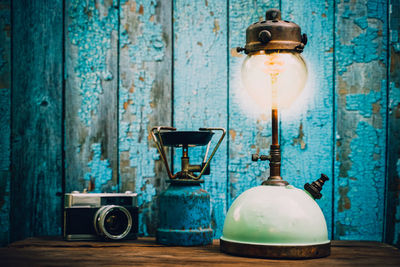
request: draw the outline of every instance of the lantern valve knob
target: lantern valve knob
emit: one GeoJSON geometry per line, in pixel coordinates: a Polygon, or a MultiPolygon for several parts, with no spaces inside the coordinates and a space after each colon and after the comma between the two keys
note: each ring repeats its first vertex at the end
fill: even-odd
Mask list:
{"type": "Polygon", "coordinates": [[[236,52],[239,53],[240,53],[246,50],[245,48],[241,47],[236,47],[236,52]]]}
{"type": "Polygon", "coordinates": [[[262,161],[271,160],[271,156],[269,155],[264,155],[252,154],[252,161],[256,161],[260,160],[262,161]]]}
{"type": "Polygon", "coordinates": [[[267,30],[262,30],[259,34],[259,40],[263,43],[268,43],[271,39],[271,33],[267,30]]]}
{"type": "Polygon", "coordinates": [[[319,199],[323,196],[322,195],[320,192],[325,182],[329,180],[329,179],[325,174],[321,174],[321,177],[317,180],[311,183],[312,184],[307,183],[304,185],[304,189],[311,194],[314,199],[319,199]]]}

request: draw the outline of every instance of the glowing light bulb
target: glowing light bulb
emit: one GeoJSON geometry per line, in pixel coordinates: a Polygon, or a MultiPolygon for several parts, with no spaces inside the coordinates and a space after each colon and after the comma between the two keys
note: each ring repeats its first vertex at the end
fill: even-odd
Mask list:
{"type": "Polygon", "coordinates": [[[305,61],[299,53],[289,52],[280,52],[266,53],[264,50],[247,56],[242,65],[242,79],[243,87],[254,102],[260,109],[283,108],[289,108],[302,91],[306,83],[307,77],[307,69],[305,61]]]}

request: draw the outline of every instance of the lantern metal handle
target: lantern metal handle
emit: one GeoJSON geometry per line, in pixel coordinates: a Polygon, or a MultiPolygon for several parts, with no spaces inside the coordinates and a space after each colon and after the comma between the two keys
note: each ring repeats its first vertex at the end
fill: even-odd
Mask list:
{"type": "MultiPolygon", "coordinates": [[[[156,126],[151,129],[151,134],[154,141],[163,161],[170,179],[176,179],[180,173],[173,174],[170,169],[165,152],[163,142],[161,136],[161,130],[165,130],[176,131],[176,128],[172,127],[164,126],[156,126]],[[156,136],[157,133],[158,139],[156,136]]],[[[200,128],[199,131],[212,131],[214,130],[222,132],[221,136],[218,142],[214,148],[209,158],[207,159],[208,154],[211,143],[211,140],[209,141],[203,161],[202,167],[199,175],[197,176],[191,174],[187,174],[191,179],[195,180],[199,180],[204,173],[208,166],[211,160],[214,156],[222,141],[226,134],[226,130],[224,128],[214,127],[208,128],[200,128]]]]}
{"type": "Polygon", "coordinates": [[[199,175],[198,176],[190,175],[188,176],[195,180],[199,180],[209,165],[209,164],[211,160],[214,156],[222,141],[226,134],[226,130],[224,128],[216,127],[210,127],[208,128],[199,128],[200,131],[211,131],[215,130],[218,131],[222,131],[221,137],[220,138],[218,142],[214,148],[210,156],[207,161],[206,161],[210,146],[211,142],[211,139],[209,142],[207,146],[206,152],[203,161],[203,167],[199,175]]]}
{"type": "Polygon", "coordinates": [[[176,131],[176,128],[167,126],[156,126],[151,129],[151,133],[153,140],[154,141],[163,161],[167,171],[168,175],[170,179],[174,179],[177,178],[177,174],[172,174],[171,170],[170,170],[169,166],[165,153],[164,147],[161,136],[161,130],[167,130],[176,131]],[[157,138],[155,135],[155,131],[157,132],[158,136],[158,141],[157,138]]]}

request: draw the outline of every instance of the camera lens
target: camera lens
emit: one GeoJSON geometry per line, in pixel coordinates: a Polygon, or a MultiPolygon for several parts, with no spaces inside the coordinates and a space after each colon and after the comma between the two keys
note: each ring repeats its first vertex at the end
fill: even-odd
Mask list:
{"type": "Polygon", "coordinates": [[[120,210],[114,209],[107,214],[104,221],[104,227],[107,232],[113,235],[120,235],[126,230],[128,223],[128,219],[126,215],[120,210]]]}
{"type": "Polygon", "coordinates": [[[94,223],[95,229],[98,235],[110,239],[117,240],[122,239],[130,232],[132,225],[132,219],[131,215],[127,209],[121,206],[110,205],[101,207],[95,214],[94,223]]]}

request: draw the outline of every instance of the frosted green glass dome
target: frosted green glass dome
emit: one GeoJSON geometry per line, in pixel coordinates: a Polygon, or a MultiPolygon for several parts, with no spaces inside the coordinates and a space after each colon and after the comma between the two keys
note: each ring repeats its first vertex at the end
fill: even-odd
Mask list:
{"type": "Polygon", "coordinates": [[[221,240],[230,242],[256,245],[287,246],[292,246],[317,245],[329,243],[327,227],[324,216],[320,208],[313,198],[307,193],[290,185],[286,186],[267,186],[263,185],[249,189],[243,193],[234,201],[227,214],[225,221],[221,240]]]}

